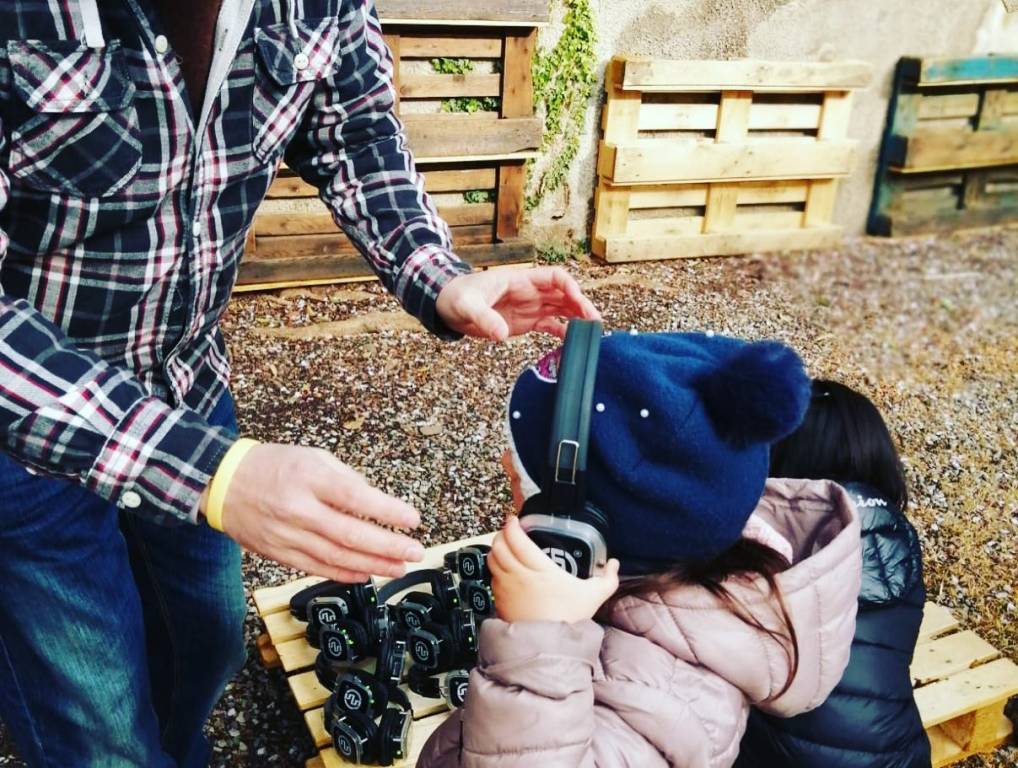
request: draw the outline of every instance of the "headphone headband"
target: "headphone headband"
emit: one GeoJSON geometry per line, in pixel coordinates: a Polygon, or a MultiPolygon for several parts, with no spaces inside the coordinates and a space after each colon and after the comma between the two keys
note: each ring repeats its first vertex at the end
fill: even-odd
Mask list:
{"type": "Polygon", "coordinates": [[[591,416],[603,325],[598,321],[574,320],[569,324],[560,364],[548,456],[542,491],[549,505],[547,509],[550,514],[568,516],[582,512],[586,498],[586,474],[591,416]]]}
{"type": "Polygon", "coordinates": [[[402,577],[391,580],[378,589],[378,604],[385,604],[396,595],[413,587],[424,585],[434,585],[443,571],[436,569],[422,569],[409,573],[402,577]]]}

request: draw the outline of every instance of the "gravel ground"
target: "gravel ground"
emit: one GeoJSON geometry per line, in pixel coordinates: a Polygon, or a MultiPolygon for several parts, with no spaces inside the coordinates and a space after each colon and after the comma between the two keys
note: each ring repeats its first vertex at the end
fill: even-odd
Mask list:
{"type": "MultiPolygon", "coordinates": [[[[903,451],[912,497],[910,512],[923,540],[928,592],[1010,657],[1018,657],[1017,595],[1018,471],[1018,230],[1004,230],[933,239],[892,241],[852,240],[836,251],[611,267],[585,263],[571,265],[612,328],[711,330],[753,338],[780,338],[799,349],[813,374],[840,379],[870,394],[882,409],[903,451]]],[[[424,513],[420,539],[431,545],[496,528],[510,504],[499,466],[504,398],[516,373],[551,343],[545,338],[528,338],[497,347],[472,341],[443,345],[408,324],[376,285],[293,291],[237,298],[225,323],[235,364],[234,387],[242,429],[264,440],[293,441],[330,449],[385,490],[409,500],[424,513]]],[[[293,708],[281,673],[263,671],[253,658],[229,689],[211,724],[216,766],[301,766],[312,750],[302,721],[293,708]]],[[[296,574],[253,556],[245,557],[245,576],[250,588],[286,582],[296,574]]],[[[1018,766],[1018,748],[1012,747],[987,758],[971,758],[963,766],[1018,766]]],[[[261,626],[252,612],[247,628],[251,648],[261,626]]],[[[0,731],[0,756],[11,751],[0,731]]],[[[0,766],[21,765],[15,758],[0,758],[0,766]]]]}

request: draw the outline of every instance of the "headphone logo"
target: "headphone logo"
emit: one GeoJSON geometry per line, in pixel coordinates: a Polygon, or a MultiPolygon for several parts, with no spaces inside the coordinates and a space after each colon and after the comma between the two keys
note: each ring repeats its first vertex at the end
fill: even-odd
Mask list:
{"type": "Polygon", "coordinates": [[[318,613],[318,620],[320,624],[335,624],[337,621],[337,617],[335,611],[331,608],[321,608],[318,613]]]}
{"type": "Polygon", "coordinates": [[[344,704],[349,710],[360,711],[363,706],[363,699],[359,691],[353,689],[349,689],[344,694],[344,704]]]}
{"type": "Polygon", "coordinates": [[[458,707],[462,706],[466,699],[469,685],[468,681],[463,681],[455,686],[453,694],[453,704],[458,707]]]}
{"type": "Polygon", "coordinates": [[[473,578],[476,572],[476,565],[472,558],[465,558],[461,564],[461,569],[464,575],[468,578],[473,578]]]}
{"type": "Polygon", "coordinates": [[[329,638],[327,645],[328,653],[335,658],[341,658],[344,654],[344,650],[342,641],[338,637],[334,636],[329,638]]]}
{"type": "Polygon", "coordinates": [[[570,574],[574,576],[578,575],[579,571],[578,563],[572,554],[560,548],[554,547],[546,547],[543,551],[555,564],[570,574]]]}
{"type": "Polygon", "coordinates": [[[419,629],[422,625],[421,617],[416,613],[408,610],[405,615],[405,621],[408,626],[414,629],[419,629]]]}
{"type": "Polygon", "coordinates": [[[413,649],[413,657],[420,663],[425,663],[430,661],[430,648],[427,643],[419,639],[415,641],[413,649]]]}
{"type": "Polygon", "coordinates": [[[340,735],[337,741],[337,745],[341,753],[346,757],[352,757],[354,754],[354,750],[352,742],[344,735],[340,735]]]}
{"type": "Polygon", "coordinates": [[[476,612],[482,613],[487,611],[487,601],[486,596],[481,590],[475,590],[472,596],[472,606],[476,612]]]}

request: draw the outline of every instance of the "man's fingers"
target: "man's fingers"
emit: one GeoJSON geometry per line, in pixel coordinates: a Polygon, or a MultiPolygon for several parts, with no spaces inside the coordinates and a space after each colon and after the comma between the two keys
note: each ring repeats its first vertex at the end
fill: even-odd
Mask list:
{"type": "Polygon", "coordinates": [[[311,513],[309,521],[312,530],[340,548],[365,555],[369,555],[389,561],[410,562],[417,562],[423,559],[424,551],[421,544],[408,536],[385,529],[370,521],[359,519],[324,505],[311,513]]]}
{"type": "Polygon", "coordinates": [[[517,518],[513,517],[507,523],[503,531],[505,542],[510,554],[523,566],[534,571],[546,571],[557,568],[526,533],[522,528],[517,518]]]}
{"type": "Polygon", "coordinates": [[[420,514],[407,503],[386,494],[370,485],[360,474],[330,456],[329,458],[334,464],[327,467],[315,477],[313,489],[317,497],[325,503],[338,510],[371,519],[382,524],[402,528],[416,528],[420,523],[420,514]]]}
{"type": "Polygon", "coordinates": [[[499,342],[505,341],[509,337],[510,329],[503,316],[488,305],[481,303],[477,303],[466,309],[465,313],[469,323],[473,325],[483,337],[499,342]]]}
{"type": "Polygon", "coordinates": [[[339,546],[324,537],[308,533],[303,535],[297,545],[302,550],[317,561],[353,572],[396,578],[406,574],[406,566],[403,561],[370,555],[339,546]]]}
{"type": "Polygon", "coordinates": [[[289,566],[307,573],[342,583],[356,584],[365,582],[370,578],[368,574],[355,571],[331,565],[316,559],[301,551],[293,549],[285,549],[273,554],[273,558],[289,566]]]}
{"type": "Polygon", "coordinates": [[[504,560],[504,543],[501,543],[501,533],[493,542],[492,547],[487,556],[487,561],[488,567],[493,576],[498,576],[506,573],[508,569],[504,560]]]}
{"type": "Polygon", "coordinates": [[[576,315],[584,319],[601,320],[601,315],[593,304],[584,294],[577,281],[564,270],[558,269],[553,278],[554,283],[568,298],[576,315]]]}

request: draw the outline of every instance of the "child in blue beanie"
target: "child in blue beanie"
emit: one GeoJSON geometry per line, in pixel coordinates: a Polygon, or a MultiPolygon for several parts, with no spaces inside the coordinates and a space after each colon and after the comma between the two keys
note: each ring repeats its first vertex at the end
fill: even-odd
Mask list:
{"type": "Polygon", "coordinates": [[[810,768],[930,768],[930,744],[914,699],[910,667],[922,618],[925,598],[921,552],[917,533],[905,516],[908,497],[902,466],[889,431],[876,406],[862,394],[836,381],[817,380],[813,383],[811,404],[801,427],[776,445],[771,456],[771,475],[782,477],[824,478],[837,481],[852,494],[862,521],[863,575],[855,635],[848,667],[837,687],[821,708],[785,721],[756,711],[751,712],[737,768],[770,768],[777,765],[810,768]]]}
{"type": "MultiPolygon", "coordinates": [[[[727,768],[735,762],[750,706],[784,718],[821,705],[846,666],[853,631],[861,567],[858,517],[846,491],[825,480],[767,480],[771,446],[799,426],[810,400],[810,382],[796,353],[776,342],[751,343],[709,334],[666,334],[613,334],[603,339],[596,375],[586,476],[587,497],[609,519],[609,564],[604,574],[581,581],[555,565],[512,518],[494,542],[488,560],[498,615],[481,626],[478,666],[471,672],[468,700],[429,740],[418,763],[422,768],[608,767],[613,766],[727,768]]],[[[512,390],[507,411],[508,449],[504,458],[517,510],[537,491],[548,448],[560,359],[556,351],[522,373],[512,390]]]]}

